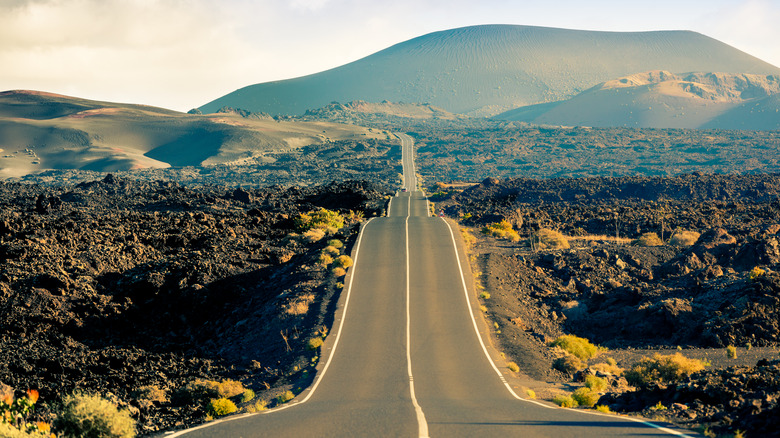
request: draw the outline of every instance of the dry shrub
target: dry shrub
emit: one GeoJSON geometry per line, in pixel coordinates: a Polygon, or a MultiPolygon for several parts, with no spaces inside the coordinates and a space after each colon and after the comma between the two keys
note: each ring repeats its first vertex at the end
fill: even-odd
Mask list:
{"type": "Polygon", "coordinates": [[[550,343],[550,347],[559,347],[565,351],[581,360],[585,361],[596,356],[600,349],[598,346],[592,344],[588,339],[579,337],[575,335],[563,335],[550,343]]]}
{"type": "Polygon", "coordinates": [[[462,238],[464,243],[467,248],[471,248],[476,242],[476,237],[470,233],[467,229],[463,228],[462,227],[461,232],[462,238]]]}
{"type": "Polygon", "coordinates": [[[302,235],[305,240],[311,243],[317,242],[325,237],[326,233],[326,230],[318,228],[312,228],[312,229],[305,231],[302,235]]]}
{"type": "Polygon", "coordinates": [[[134,437],[136,433],[135,428],[135,422],[127,411],[120,411],[115,405],[99,396],[93,395],[74,394],[66,397],[63,401],[62,409],[55,424],[60,436],[65,437],[112,437],[119,438],[134,437]]]}
{"type": "Polygon", "coordinates": [[[222,381],[217,384],[217,389],[219,397],[234,397],[240,395],[244,393],[245,389],[242,383],[231,379],[227,379],[222,381]]]}
{"type": "Polygon", "coordinates": [[[346,271],[344,268],[340,267],[334,267],[332,271],[334,277],[342,277],[346,275],[346,271]]]}
{"type": "Polygon", "coordinates": [[[295,316],[307,314],[310,305],[314,300],[315,296],[311,293],[307,293],[299,296],[295,299],[287,303],[283,307],[283,309],[286,314],[295,316]]]}
{"type": "Polygon", "coordinates": [[[557,359],[553,362],[553,368],[562,372],[566,374],[571,375],[580,370],[585,368],[585,364],[581,360],[576,357],[568,354],[564,356],[557,359]]]}
{"type": "Polygon", "coordinates": [[[329,245],[323,249],[323,253],[333,256],[337,256],[340,255],[340,251],[336,247],[332,246],[329,245]]]}
{"type": "Polygon", "coordinates": [[[536,232],[532,237],[532,246],[535,246],[539,249],[566,249],[570,247],[569,242],[563,234],[554,230],[543,228],[536,232]]]}
{"type": "Polygon", "coordinates": [[[353,265],[353,261],[350,256],[346,255],[341,255],[334,260],[334,264],[338,267],[344,268],[345,269],[350,267],[353,265]]]}
{"type": "Polygon", "coordinates": [[[332,256],[324,252],[320,254],[319,259],[319,264],[324,267],[330,265],[334,260],[332,256]]]}
{"type": "Polygon", "coordinates": [[[612,358],[607,358],[607,363],[600,363],[589,366],[591,367],[589,368],[595,372],[600,372],[617,376],[623,375],[625,369],[618,367],[616,361],[612,358]]]}
{"type": "Polygon", "coordinates": [[[636,245],[646,247],[661,246],[664,244],[657,234],[653,232],[648,232],[650,233],[645,233],[635,240],[634,242],[636,245]]]}
{"type": "Polygon", "coordinates": [[[155,402],[159,403],[163,403],[168,400],[166,392],[157,386],[151,385],[147,385],[139,388],[132,392],[131,397],[135,398],[140,407],[147,409],[152,407],[155,402]]]}
{"type": "Polygon", "coordinates": [[[323,339],[320,337],[313,337],[315,338],[310,338],[307,343],[307,349],[310,350],[315,350],[319,348],[323,345],[323,339]]]}
{"type": "Polygon", "coordinates": [[[519,235],[513,228],[510,222],[503,220],[501,222],[497,222],[489,224],[482,228],[481,232],[484,234],[489,235],[494,237],[506,239],[514,242],[518,242],[520,240],[519,235]]]}
{"type": "Polygon", "coordinates": [[[625,377],[630,385],[640,387],[648,385],[650,383],[674,383],[695,372],[703,370],[705,366],[702,361],[688,358],[679,353],[672,355],[663,355],[656,353],[652,359],[646,357],[642,359],[629,370],[625,372],[625,377]]]}
{"type": "Polygon", "coordinates": [[[681,230],[675,232],[669,240],[669,244],[679,247],[689,247],[695,244],[698,240],[700,236],[699,232],[681,230]]]}

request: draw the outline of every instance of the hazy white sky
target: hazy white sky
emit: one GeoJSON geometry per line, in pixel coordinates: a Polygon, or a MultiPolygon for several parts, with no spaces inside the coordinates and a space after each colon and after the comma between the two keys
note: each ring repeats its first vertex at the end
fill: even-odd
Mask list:
{"type": "Polygon", "coordinates": [[[0,0],[0,90],[32,89],[100,100],[147,104],[185,111],[246,85],[316,73],[363,57],[399,42],[434,31],[479,24],[516,24],[594,30],[631,31],[658,30],[693,30],[722,41],[780,67],[780,0],[545,0],[293,0],[0,0]]]}

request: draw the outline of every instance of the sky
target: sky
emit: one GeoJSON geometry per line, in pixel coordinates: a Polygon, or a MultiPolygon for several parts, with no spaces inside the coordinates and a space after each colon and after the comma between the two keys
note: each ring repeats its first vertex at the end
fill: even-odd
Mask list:
{"type": "Polygon", "coordinates": [[[780,0],[495,0],[43,0],[0,0],[0,90],[30,89],[98,100],[152,105],[182,111],[197,107],[239,88],[256,83],[302,76],[326,70],[361,58],[408,39],[436,31],[481,24],[511,24],[608,31],[692,30],[723,42],[780,67],[780,0]]]}

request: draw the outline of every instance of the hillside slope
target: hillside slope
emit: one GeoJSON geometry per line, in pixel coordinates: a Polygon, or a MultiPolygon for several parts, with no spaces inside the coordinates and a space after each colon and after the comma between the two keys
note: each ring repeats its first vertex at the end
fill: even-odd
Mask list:
{"type": "Polygon", "coordinates": [[[428,103],[452,112],[474,115],[491,115],[520,106],[566,99],[601,82],[642,71],[663,70],[679,73],[698,71],[717,71],[733,73],[780,74],[780,69],[714,39],[689,31],[630,32],[602,32],[510,25],[485,25],[435,32],[396,45],[354,62],[323,72],[293,79],[250,85],[204,105],[200,108],[205,114],[226,106],[275,114],[303,114],[306,110],[323,107],[333,101],[346,102],[356,100],[428,103]]]}
{"type": "Polygon", "coordinates": [[[780,96],[780,75],[766,75],[713,73],[691,73],[684,75],[676,75],[666,71],[649,71],[604,82],[568,100],[547,104],[523,107],[500,114],[495,119],[528,122],[538,124],[574,126],[663,128],[693,128],[775,130],[780,129],[780,114],[777,110],[780,96]]]}
{"type": "Polygon", "coordinates": [[[268,154],[290,151],[303,146],[338,140],[362,140],[372,138],[386,138],[386,133],[360,127],[331,123],[278,121],[269,117],[231,112],[214,114],[207,116],[186,114],[154,107],[95,101],[33,91],[9,91],[0,93],[0,178],[21,176],[49,169],[76,169],[100,171],[114,171],[144,168],[252,163],[273,160],[268,154]]]}

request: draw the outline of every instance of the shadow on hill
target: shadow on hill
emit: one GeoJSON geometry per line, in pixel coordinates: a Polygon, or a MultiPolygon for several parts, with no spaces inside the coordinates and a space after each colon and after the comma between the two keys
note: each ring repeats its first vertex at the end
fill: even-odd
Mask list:
{"type": "Polygon", "coordinates": [[[186,166],[200,166],[203,161],[218,154],[221,147],[226,140],[230,137],[229,133],[222,129],[215,129],[205,125],[193,127],[191,131],[185,134],[173,141],[157,147],[151,150],[144,155],[153,159],[167,163],[173,166],[181,167],[186,166]]]}

